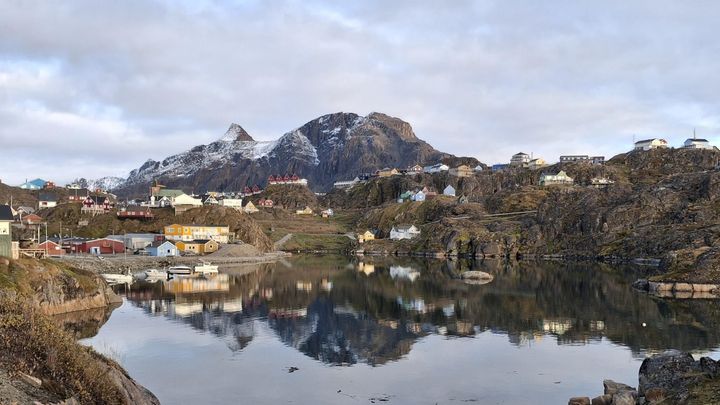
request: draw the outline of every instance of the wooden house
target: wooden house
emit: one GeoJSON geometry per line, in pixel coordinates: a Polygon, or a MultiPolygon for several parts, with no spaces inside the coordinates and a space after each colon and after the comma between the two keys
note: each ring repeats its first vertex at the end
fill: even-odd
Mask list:
{"type": "Polygon", "coordinates": [[[11,224],[14,219],[10,205],[0,205],[0,257],[13,258],[12,245],[12,233],[11,224]]]}
{"type": "Polygon", "coordinates": [[[176,244],[177,249],[181,252],[186,253],[192,253],[202,255],[211,253],[216,252],[219,248],[218,242],[210,239],[206,239],[204,240],[180,241],[179,240],[176,244]]]}
{"type": "Polygon", "coordinates": [[[243,206],[243,211],[248,214],[256,213],[259,212],[259,209],[252,203],[253,202],[248,200],[244,208],[243,206]]]}
{"type": "Polygon", "coordinates": [[[58,198],[56,194],[50,193],[40,193],[38,201],[38,209],[53,208],[57,206],[58,198]]]}
{"type": "Polygon", "coordinates": [[[168,241],[156,241],[146,248],[149,256],[160,257],[170,257],[179,255],[179,250],[172,242],[168,241]]]}
{"type": "Polygon", "coordinates": [[[296,214],[299,215],[313,215],[314,212],[313,211],[309,206],[307,206],[302,210],[296,210],[296,214]]]}
{"type": "Polygon", "coordinates": [[[265,198],[261,199],[260,199],[258,203],[258,206],[262,208],[271,208],[275,205],[274,204],[273,200],[269,199],[263,199],[265,198]]]}
{"type": "Polygon", "coordinates": [[[375,240],[375,233],[370,230],[366,230],[365,232],[359,235],[358,236],[358,241],[359,243],[363,243],[366,241],[375,240]]]}
{"type": "Polygon", "coordinates": [[[421,233],[419,229],[413,225],[397,225],[392,228],[390,232],[390,239],[395,240],[411,239],[417,236],[421,233]]]}
{"type": "Polygon", "coordinates": [[[133,206],[129,206],[118,210],[117,215],[118,219],[131,219],[146,220],[153,219],[154,215],[149,207],[133,206]]]}

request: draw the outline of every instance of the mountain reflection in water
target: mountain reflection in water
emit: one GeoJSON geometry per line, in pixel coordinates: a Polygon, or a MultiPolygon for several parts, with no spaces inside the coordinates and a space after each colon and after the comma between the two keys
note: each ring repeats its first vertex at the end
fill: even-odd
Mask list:
{"type": "Polygon", "coordinates": [[[224,274],[206,279],[180,279],[150,284],[136,283],[122,291],[130,302],[150,314],[167,317],[223,339],[232,351],[240,351],[252,344],[258,320],[267,324],[282,342],[310,357],[332,365],[351,365],[361,362],[376,366],[405,357],[419,339],[430,334],[469,338],[485,331],[505,335],[511,344],[521,346],[549,336],[561,344],[581,344],[606,338],[615,343],[630,348],[636,357],[668,348],[701,351],[717,347],[720,336],[720,307],[716,301],[685,301],[659,300],[633,291],[629,284],[635,277],[634,269],[592,265],[547,263],[510,266],[488,261],[474,268],[494,274],[494,281],[486,285],[468,285],[459,279],[460,272],[469,268],[466,263],[389,258],[365,258],[361,259],[301,257],[284,264],[262,264],[249,272],[224,274]]]}

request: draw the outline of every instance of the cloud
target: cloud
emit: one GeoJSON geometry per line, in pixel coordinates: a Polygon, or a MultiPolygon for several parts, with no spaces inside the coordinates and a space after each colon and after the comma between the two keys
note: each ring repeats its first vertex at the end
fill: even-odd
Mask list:
{"type": "Polygon", "coordinates": [[[594,3],[569,1],[457,1],[450,7],[440,2],[422,1],[368,2],[282,1],[196,1],[53,2],[4,1],[0,26],[0,141],[13,157],[0,160],[0,179],[10,183],[41,176],[64,182],[78,176],[124,175],[148,158],[159,159],[220,137],[231,121],[241,123],[256,139],[272,139],[324,113],[381,111],[410,121],[418,135],[442,151],[474,156],[488,163],[507,161],[510,154],[523,150],[553,161],[562,153],[613,154],[628,150],[633,136],[662,136],[677,145],[697,127],[699,134],[720,144],[720,81],[715,79],[720,63],[720,44],[715,39],[715,23],[720,15],[720,4],[708,0],[687,4],[668,0],[594,3]]]}

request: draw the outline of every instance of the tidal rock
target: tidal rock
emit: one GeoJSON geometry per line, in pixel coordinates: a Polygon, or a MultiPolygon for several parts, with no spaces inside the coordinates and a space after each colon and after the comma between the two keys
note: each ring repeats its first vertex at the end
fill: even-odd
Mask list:
{"type": "Polygon", "coordinates": [[[651,404],[667,399],[672,403],[681,402],[687,399],[689,392],[689,387],[701,381],[705,376],[701,371],[699,362],[695,361],[691,354],[674,350],[670,350],[659,355],[648,358],[643,361],[639,374],[639,392],[641,396],[645,396],[647,402],[651,404]]]}
{"type": "Polygon", "coordinates": [[[637,391],[624,391],[614,394],[612,397],[612,405],[635,405],[636,403],[637,391]]]}
{"type": "Polygon", "coordinates": [[[591,405],[590,398],[588,397],[574,397],[569,399],[568,404],[569,405],[591,405]]]}
{"type": "Polygon", "coordinates": [[[612,405],[613,396],[608,394],[607,394],[596,397],[591,400],[591,405],[612,405]]]}
{"type": "Polygon", "coordinates": [[[612,380],[603,380],[604,391],[605,395],[613,395],[617,393],[629,391],[635,391],[635,388],[625,384],[616,382],[612,380]]]}
{"type": "Polygon", "coordinates": [[[638,290],[647,292],[649,289],[649,283],[647,279],[639,279],[634,282],[633,281],[632,287],[638,290]]]}

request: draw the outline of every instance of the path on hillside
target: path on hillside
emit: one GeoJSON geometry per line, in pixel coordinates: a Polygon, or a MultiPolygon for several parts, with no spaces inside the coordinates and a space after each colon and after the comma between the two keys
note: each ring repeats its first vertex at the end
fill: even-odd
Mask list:
{"type": "Polygon", "coordinates": [[[274,248],[276,251],[281,249],[284,244],[290,240],[293,236],[293,235],[294,234],[290,233],[286,235],[285,235],[274,244],[274,248]]]}

